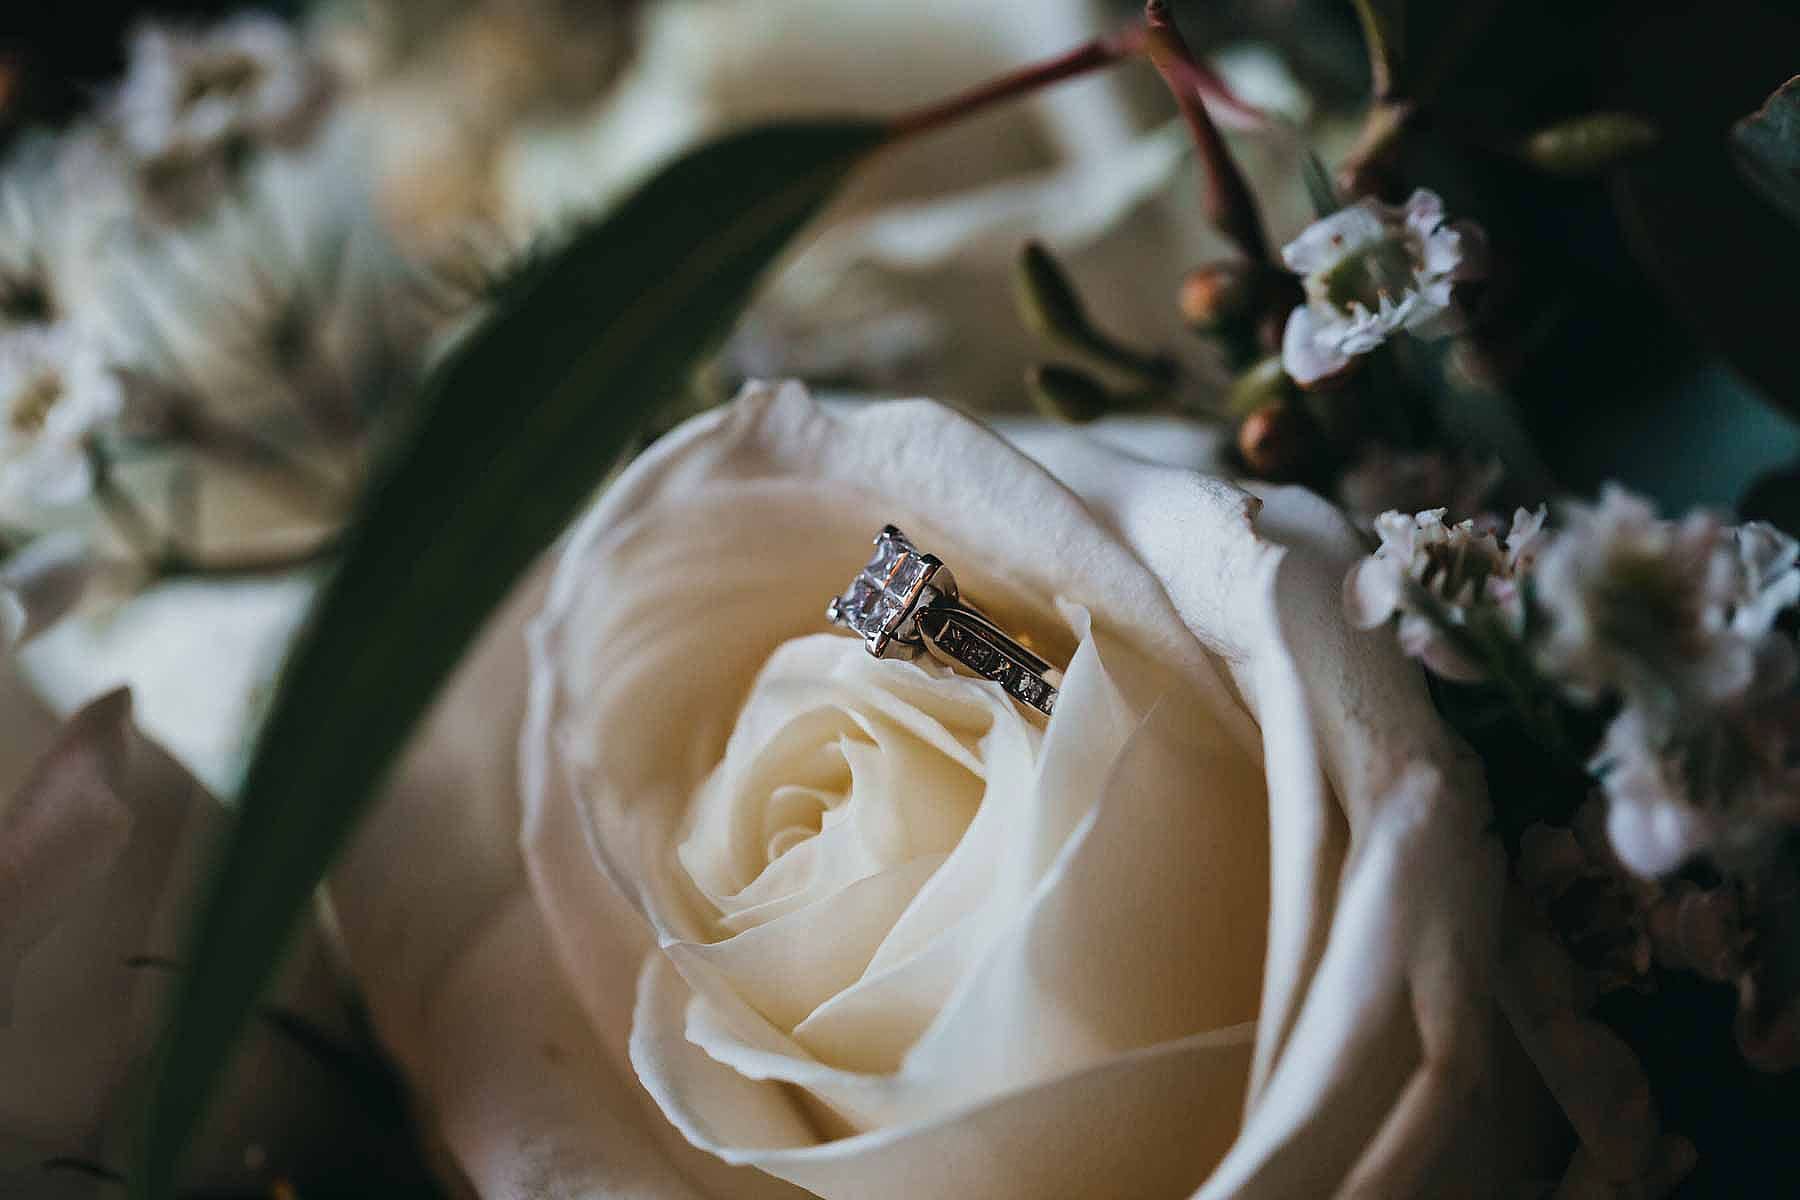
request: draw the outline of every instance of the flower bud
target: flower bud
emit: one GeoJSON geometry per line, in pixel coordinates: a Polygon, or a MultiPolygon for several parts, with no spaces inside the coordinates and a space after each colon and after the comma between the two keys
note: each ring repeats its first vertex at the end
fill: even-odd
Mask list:
{"type": "Polygon", "coordinates": [[[1572,177],[1584,177],[1602,173],[1655,144],[1660,136],[1656,126],[1642,117],[1628,113],[1602,111],[1590,113],[1548,126],[1529,136],[1522,144],[1520,152],[1529,163],[1551,174],[1572,177]]]}
{"type": "Polygon", "coordinates": [[[1149,388],[1165,388],[1173,382],[1177,370],[1174,361],[1165,355],[1141,352],[1120,342],[1095,326],[1065,270],[1040,242],[1025,242],[1016,264],[1014,280],[1016,303],[1027,329],[1050,343],[1089,357],[1149,388]]]}
{"type": "Polygon", "coordinates": [[[1245,315],[1251,304],[1255,288],[1254,269],[1242,261],[1229,260],[1203,265],[1192,270],[1183,278],[1178,293],[1177,303],[1184,320],[1197,331],[1210,331],[1245,315]]]}
{"type": "Polygon", "coordinates": [[[1297,389],[1285,371],[1279,355],[1272,355],[1262,359],[1234,379],[1227,393],[1227,406],[1232,414],[1243,417],[1267,406],[1284,402],[1297,395],[1297,389]]]}
{"type": "Polygon", "coordinates": [[[1318,431],[1310,416],[1298,402],[1282,402],[1267,405],[1251,413],[1241,424],[1238,431],[1238,450],[1245,465],[1255,476],[1274,481],[1292,480],[1304,474],[1316,457],[1319,444],[1318,431]]]}
{"type": "Polygon", "coordinates": [[[1026,387],[1036,408],[1049,419],[1078,424],[1092,422],[1117,406],[1112,395],[1100,381],[1080,369],[1058,364],[1044,364],[1028,368],[1025,377],[1026,387]]]}
{"type": "Polygon", "coordinates": [[[1080,298],[1062,267],[1041,243],[1032,240],[1022,247],[1016,267],[1015,280],[1016,299],[1023,321],[1033,333],[1048,340],[1081,344],[1090,340],[1092,328],[1080,298]]]}

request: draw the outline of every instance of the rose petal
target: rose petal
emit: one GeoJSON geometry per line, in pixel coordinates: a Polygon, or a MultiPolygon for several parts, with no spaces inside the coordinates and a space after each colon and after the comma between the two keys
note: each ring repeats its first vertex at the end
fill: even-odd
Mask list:
{"type": "Polygon", "coordinates": [[[1232,1109],[1247,1068],[1249,1045],[1242,1029],[1206,1034],[1123,1056],[1049,1086],[1025,1089],[970,1109],[946,1113],[930,1123],[880,1131],[817,1146],[811,1125],[780,1086],[748,1079],[705,1056],[684,1035],[686,997],[680,978],[666,962],[653,958],[645,968],[631,1050],[640,1075],[690,1140],[731,1162],[749,1162],[829,1200],[878,1200],[925,1195],[978,1195],[995,1198],[1107,1194],[1129,1179],[1133,1195],[1175,1195],[1191,1185],[1229,1142],[1230,1130],[1195,1118],[1232,1109]]]}

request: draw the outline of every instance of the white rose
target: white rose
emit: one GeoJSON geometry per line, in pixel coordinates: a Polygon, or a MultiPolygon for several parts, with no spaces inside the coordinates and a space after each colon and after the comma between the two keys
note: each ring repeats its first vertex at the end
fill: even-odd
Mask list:
{"type": "Polygon", "coordinates": [[[376,1019],[480,1194],[796,1195],[772,1174],[828,1197],[961,1196],[1437,1194],[1449,1162],[1480,1186],[1533,1166],[1525,1142],[1482,1160],[1514,1127],[1470,1118],[1488,1082],[1488,979],[1503,871],[1478,776],[1435,717],[1416,671],[1387,640],[1357,636],[1340,617],[1339,579],[1359,547],[1341,516],[1298,490],[1253,497],[1196,473],[1130,459],[1072,431],[1024,439],[1049,472],[974,423],[929,403],[828,412],[793,387],[760,388],[666,437],[633,465],[566,541],[555,576],[525,585],[428,723],[396,787],[337,873],[335,907],[376,1019]],[[891,520],[953,564],[966,592],[1070,663],[1055,718],[1040,728],[992,689],[922,665],[870,660],[854,639],[823,631],[822,605],[862,562],[872,530],[891,520]],[[519,641],[532,615],[528,672],[519,641]]]}

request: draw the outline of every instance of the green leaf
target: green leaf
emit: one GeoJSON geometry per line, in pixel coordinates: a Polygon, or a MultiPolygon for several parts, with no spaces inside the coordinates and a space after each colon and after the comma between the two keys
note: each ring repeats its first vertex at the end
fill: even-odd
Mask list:
{"type": "Polygon", "coordinates": [[[1796,222],[1800,222],[1800,76],[1796,76],[1775,92],[1761,109],[1737,123],[1731,135],[1739,166],[1761,192],[1796,222]]]}
{"type": "Polygon", "coordinates": [[[1316,153],[1308,149],[1303,153],[1301,164],[1303,179],[1317,218],[1322,219],[1342,209],[1344,204],[1333,181],[1330,171],[1316,153]]]}
{"type": "Polygon", "coordinates": [[[1538,130],[1521,143],[1519,153],[1527,162],[1551,174],[1574,178],[1600,175],[1627,159],[1648,149],[1658,141],[1659,133],[1655,124],[1642,116],[1626,112],[1596,111],[1561,121],[1538,130]]]}
{"type": "Polygon", "coordinates": [[[301,911],[372,798],[404,740],[489,614],[591,494],[653,411],[681,391],[701,356],[730,330],[760,275],[830,195],[848,171],[886,138],[882,124],[841,121],[760,127],[715,141],[670,165],[609,215],[575,234],[562,252],[538,262],[502,291],[494,315],[467,338],[426,384],[418,425],[385,464],[346,540],[345,555],[297,645],[246,775],[242,805],[196,914],[154,1078],[133,1196],[161,1200],[172,1194],[181,1153],[301,911]]]}

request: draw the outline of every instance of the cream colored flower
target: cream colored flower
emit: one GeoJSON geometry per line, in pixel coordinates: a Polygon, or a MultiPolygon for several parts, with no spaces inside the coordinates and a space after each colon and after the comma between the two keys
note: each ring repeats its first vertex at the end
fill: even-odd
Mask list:
{"type": "Polygon", "coordinates": [[[88,437],[123,412],[122,387],[91,341],[69,323],[22,328],[0,333],[0,499],[40,505],[59,505],[82,498],[92,482],[83,446],[88,437]]]}
{"type": "Polygon", "coordinates": [[[1467,1121],[1467,1085],[1483,1070],[1486,989],[1501,870],[1477,776],[1434,716],[1417,674],[1390,646],[1354,635],[1339,615],[1338,586],[1356,539],[1328,506],[1290,489],[1256,499],[1226,484],[1114,454],[1073,431],[1033,440],[1042,468],[969,421],[928,403],[835,414],[794,388],[759,388],[660,440],[567,539],[554,581],[528,584],[437,710],[406,772],[333,883],[337,913],[382,1032],[434,1107],[463,1167],[484,1197],[526,1196],[532,1187],[652,1196],[798,1195],[771,1174],[830,1196],[1188,1195],[1426,1194],[1434,1167],[1511,1123],[1467,1121]],[[964,588],[1071,665],[1054,718],[1040,727],[991,689],[917,664],[871,661],[854,640],[824,631],[820,608],[864,558],[869,534],[890,519],[957,565],[964,588]],[[533,613],[529,680],[517,639],[533,613]],[[511,722],[531,694],[523,741],[511,722]]]}
{"type": "Polygon", "coordinates": [[[1344,370],[1355,356],[1368,353],[1402,329],[1426,338],[1449,332],[1454,325],[1453,290],[1455,283],[1479,277],[1485,271],[1482,234],[1469,222],[1445,223],[1441,198],[1420,188],[1398,209],[1368,198],[1315,222],[1282,249],[1288,269],[1303,277],[1307,300],[1291,313],[1283,338],[1283,363],[1291,377],[1305,385],[1344,370]]]}

